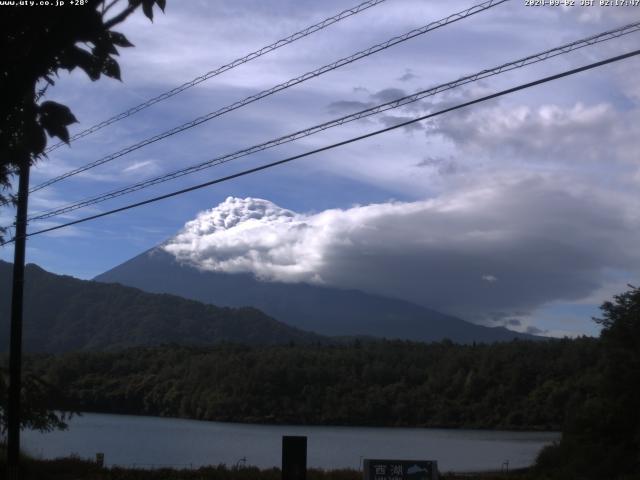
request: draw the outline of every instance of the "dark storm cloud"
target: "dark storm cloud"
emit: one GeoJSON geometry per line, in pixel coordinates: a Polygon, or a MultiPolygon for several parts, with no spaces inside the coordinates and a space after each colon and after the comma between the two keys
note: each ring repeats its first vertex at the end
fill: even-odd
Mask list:
{"type": "Polygon", "coordinates": [[[381,103],[392,101],[398,98],[405,97],[409,93],[401,89],[395,88],[386,88],[375,93],[371,95],[372,99],[377,101],[381,103]]]}
{"type": "Polygon", "coordinates": [[[526,333],[534,335],[543,335],[547,333],[547,330],[541,329],[534,326],[528,326],[526,329],[526,333]]]}
{"type": "Polygon", "coordinates": [[[400,81],[404,81],[403,82],[409,81],[413,79],[419,78],[419,76],[415,74],[410,70],[412,69],[406,69],[405,73],[397,79],[400,81]]]}
{"type": "Polygon", "coordinates": [[[537,178],[442,197],[431,201],[378,204],[344,210],[329,210],[315,214],[295,214],[263,200],[251,199],[233,200],[233,217],[240,219],[230,227],[211,227],[213,218],[230,218],[224,212],[232,206],[224,205],[202,214],[169,244],[168,250],[181,259],[209,269],[232,272],[249,271],[264,279],[289,282],[305,281],[365,290],[403,299],[456,314],[484,323],[498,312],[515,317],[553,301],[582,299],[602,286],[600,273],[603,269],[639,267],[640,257],[636,246],[640,241],[639,226],[629,219],[639,200],[625,205],[592,192],[571,192],[563,186],[537,178]],[[257,202],[268,205],[261,210],[250,206],[257,202]],[[270,213],[263,218],[254,212],[263,210],[270,213]],[[489,275],[497,281],[485,281],[489,275]]]}
{"type": "Polygon", "coordinates": [[[357,101],[337,101],[329,104],[327,107],[328,112],[334,114],[347,114],[357,112],[369,108],[374,104],[357,101]]]}
{"type": "Polygon", "coordinates": [[[427,156],[414,166],[421,168],[434,168],[442,176],[457,174],[462,168],[453,156],[443,157],[427,156]]]}

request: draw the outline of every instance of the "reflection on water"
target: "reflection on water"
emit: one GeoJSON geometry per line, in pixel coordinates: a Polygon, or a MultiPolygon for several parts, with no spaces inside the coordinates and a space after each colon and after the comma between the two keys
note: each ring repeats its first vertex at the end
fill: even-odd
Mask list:
{"type": "Polygon", "coordinates": [[[551,432],[526,432],[393,428],[294,426],[282,426],[222,423],[166,418],[97,414],[84,414],[71,420],[69,431],[44,434],[28,431],[23,433],[23,448],[35,456],[50,458],[75,454],[85,458],[94,458],[97,452],[105,453],[105,464],[127,466],[133,465],[150,467],[164,465],[187,468],[213,464],[233,465],[246,456],[246,464],[264,468],[280,466],[281,452],[281,436],[286,435],[308,435],[308,466],[319,468],[350,468],[359,469],[363,458],[385,458],[437,460],[441,471],[499,470],[504,461],[508,461],[511,469],[530,465],[541,448],[559,438],[559,434],[551,432]]]}

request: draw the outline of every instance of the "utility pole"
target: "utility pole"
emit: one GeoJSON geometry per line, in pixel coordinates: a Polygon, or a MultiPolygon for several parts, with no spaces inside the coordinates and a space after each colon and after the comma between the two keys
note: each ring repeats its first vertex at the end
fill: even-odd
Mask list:
{"type": "Polygon", "coordinates": [[[19,167],[19,183],[17,205],[14,256],[11,307],[10,341],[9,354],[9,375],[8,424],[7,467],[9,480],[20,480],[20,426],[22,347],[23,301],[26,242],[26,235],[28,200],[30,164],[29,154],[24,154],[19,167]]]}

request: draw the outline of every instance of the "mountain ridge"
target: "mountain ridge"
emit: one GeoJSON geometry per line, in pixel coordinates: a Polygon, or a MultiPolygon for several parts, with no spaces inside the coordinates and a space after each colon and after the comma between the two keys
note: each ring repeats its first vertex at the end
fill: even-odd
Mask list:
{"type": "Polygon", "coordinates": [[[205,303],[235,307],[242,306],[252,306],[291,326],[321,335],[332,336],[367,336],[428,342],[446,339],[461,343],[507,341],[514,339],[530,340],[542,337],[511,331],[503,327],[489,327],[478,325],[406,301],[358,291],[299,283],[263,282],[248,273],[234,274],[205,271],[179,262],[159,246],[148,250],[95,277],[94,281],[129,285],[152,293],[169,293],[205,303]]]}
{"type": "MultiPolygon", "coordinates": [[[[24,310],[24,351],[36,353],[57,353],[82,350],[108,350],[116,348],[170,344],[205,346],[226,342],[251,344],[326,343],[328,339],[288,326],[254,308],[222,308],[168,294],[153,294],[128,286],[101,283],[48,272],[35,264],[27,264],[25,272],[24,310]]],[[[8,347],[10,299],[12,264],[0,260],[0,353],[8,347]]]]}

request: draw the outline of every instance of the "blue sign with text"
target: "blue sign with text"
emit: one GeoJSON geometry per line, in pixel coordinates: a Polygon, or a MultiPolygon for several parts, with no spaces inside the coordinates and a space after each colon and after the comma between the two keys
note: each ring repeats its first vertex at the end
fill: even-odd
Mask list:
{"type": "Polygon", "coordinates": [[[363,464],[364,480],[437,480],[438,476],[437,461],[403,460],[365,459],[363,464]]]}

